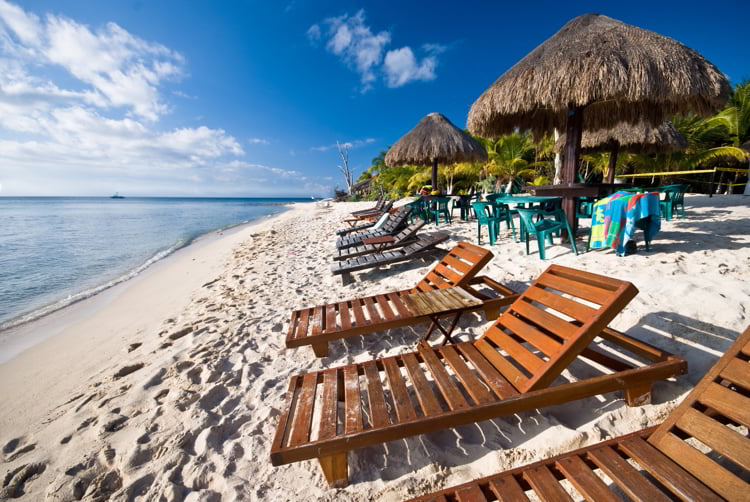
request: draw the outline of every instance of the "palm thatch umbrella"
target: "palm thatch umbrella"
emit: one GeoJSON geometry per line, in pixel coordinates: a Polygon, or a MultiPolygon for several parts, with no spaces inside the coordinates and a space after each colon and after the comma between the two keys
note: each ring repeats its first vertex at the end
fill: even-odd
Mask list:
{"type": "MultiPolygon", "coordinates": [[[[683,150],[688,147],[688,142],[684,135],[674,127],[671,121],[666,121],[657,127],[645,122],[641,122],[634,125],[623,121],[611,129],[584,130],[581,141],[581,153],[604,151],[610,151],[607,183],[613,183],[617,158],[619,152],[646,154],[661,153],[669,153],[683,150]]],[[[563,152],[567,136],[563,134],[559,138],[555,146],[556,150],[563,152]]]]}
{"type": "Polygon", "coordinates": [[[437,163],[447,163],[485,161],[489,158],[482,144],[458,128],[440,113],[430,113],[421,120],[418,125],[391,147],[385,157],[385,164],[390,167],[404,164],[425,165],[432,165],[432,184],[433,190],[437,190],[437,163]]]}
{"type": "Polygon", "coordinates": [[[538,134],[556,128],[567,131],[565,166],[574,168],[566,176],[568,183],[572,181],[582,130],[608,129],[621,122],[661,124],[669,114],[690,111],[705,116],[716,111],[727,101],[731,89],[727,78],[712,64],[695,51],[672,39],[599,14],[585,14],[571,20],[558,32],[513,66],[477,99],[470,109],[467,128],[474,134],[493,137],[510,132],[516,128],[529,129],[538,134]]]}
{"type": "MultiPolygon", "coordinates": [[[[514,128],[531,129],[536,135],[554,128],[565,130],[567,135],[563,164],[563,182],[574,183],[583,129],[594,130],[613,127],[620,122],[636,123],[642,120],[659,125],[671,114],[691,110],[700,115],[707,115],[717,110],[727,101],[731,89],[727,78],[712,64],[695,51],[668,37],[598,14],[585,14],[572,20],[506,72],[473,103],[468,118],[468,128],[475,135],[492,137],[511,132],[514,128]]],[[[564,207],[575,229],[574,199],[566,196],[564,207]]]]}

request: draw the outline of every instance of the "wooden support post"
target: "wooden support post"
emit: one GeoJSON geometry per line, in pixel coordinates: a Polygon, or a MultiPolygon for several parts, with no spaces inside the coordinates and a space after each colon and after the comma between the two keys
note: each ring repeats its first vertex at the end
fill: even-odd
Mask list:
{"type": "Polygon", "coordinates": [[[432,170],[431,177],[432,189],[433,191],[438,190],[438,164],[437,159],[433,159],[432,162],[432,170]]]}
{"type": "MultiPolygon", "coordinates": [[[[583,107],[570,104],[568,108],[568,112],[566,128],[566,143],[564,148],[563,171],[563,184],[569,184],[576,183],[576,178],[580,149],[583,126],[583,107]]],[[[575,239],[575,234],[577,230],[576,205],[576,198],[571,196],[564,196],[562,206],[565,212],[571,229],[573,233],[572,239],[575,239]]],[[[567,233],[563,230],[563,234],[567,233]]]]}
{"type": "Polygon", "coordinates": [[[330,488],[345,488],[348,484],[348,454],[346,452],[322,457],[318,459],[326,479],[330,488]]]}
{"type": "Polygon", "coordinates": [[[645,405],[651,403],[651,383],[645,383],[630,387],[625,389],[625,396],[628,406],[632,407],[645,405]]]}
{"type": "Polygon", "coordinates": [[[616,165],[619,149],[619,143],[615,142],[613,147],[611,151],[610,151],[608,168],[607,181],[608,184],[613,184],[615,179],[616,165]]]}
{"type": "Polygon", "coordinates": [[[311,344],[314,352],[315,356],[320,358],[328,356],[328,342],[317,342],[311,344]]]}

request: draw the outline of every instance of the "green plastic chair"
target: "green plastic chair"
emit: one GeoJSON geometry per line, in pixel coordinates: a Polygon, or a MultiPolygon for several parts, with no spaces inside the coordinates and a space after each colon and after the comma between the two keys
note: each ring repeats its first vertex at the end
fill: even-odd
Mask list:
{"type": "Polygon", "coordinates": [[[412,210],[409,216],[410,223],[414,223],[417,218],[421,218],[423,222],[427,222],[429,218],[426,207],[424,199],[421,197],[407,204],[412,210]]]}
{"type": "MultiPolygon", "coordinates": [[[[660,209],[661,217],[665,218],[668,222],[672,220],[673,212],[675,207],[675,203],[680,191],[679,187],[671,187],[667,188],[664,188],[660,191],[665,194],[665,199],[660,201],[660,209]]],[[[684,203],[683,205],[683,216],[684,214],[684,203]]]]}
{"type": "Polygon", "coordinates": [[[490,243],[490,245],[495,245],[497,236],[497,229],[499,228],[500,216],[496,215],[495,212],[494,205],[489,202],[472,202],[472,207],[476,215],[477,221],[477,241],[480,246],[481,244],[481,229],[483,225],[487,226],[490,243]]]}
{"type": "Polygon", "coordinates": [[[549,212],[532,209],[523,209],[519,208],[517,210],[520,217],[524,224],[526,231],[525,236],[527,256],[529,253],[529,234],[533,232],[535,233],[538,244],[540,256],[542,260],[546,260],[545,249],[545,241],[548,239],[550,244],[554,244],[553,239],[553,233],[565,229],[570,237],[571,246],[574,253],[578,254],[575,242],[575,238],[569,225],[565,214],[563,210],[558,210],[549,212]],[[542,215],[544,218],[534,223],[534,216],[542,215]]]}
{"type": "Polygon", "coordinates": [[[506,224],[506,228],[512,230],[513,239],[516,240],[516,231],[513,216],[515,210],[511,210],[507,204],[497,202],[497,198],[504,195],[502,194],[492,194],[487,196],[487,200],[493,205],[493,216],[498,219],[496,231],[496,236],[499,232],[499,223],[503,220],[506,224]]]}
{"type": "Polygon", "coordinates": [[[440,197],[432,199],[431,203],[429,203],[428,210],[429,215],[435,217],[436,226],[439,226],[440,222],[440,215],[442,214],[450,225],[452,222],[451,215],[447,205],[451,202],[451,198],[447,197],[440,197]],[[432,207],[432,203],[436,204],[434,208],[432,207]]]}

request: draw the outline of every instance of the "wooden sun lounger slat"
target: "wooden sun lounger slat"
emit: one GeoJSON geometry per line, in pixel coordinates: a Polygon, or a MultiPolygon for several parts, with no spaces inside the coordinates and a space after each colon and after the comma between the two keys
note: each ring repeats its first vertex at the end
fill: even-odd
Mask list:
{"type": "Polygon", "coordinates": [[[355,299],[351,301],[352,305],[352,310],[353,310],[357,327],[361,327],[367,324],[364,313],[362,309],[361,299],[355,299]]]}
{"type": "Polygon", "coordinates": [[[457,273],[445,266],[440,262],[434,269],[435,273],[438,274],[449,281],[451,285],[454,285],[463,278],[457,273]]]}
{"type": "Polygon", "coordinates": [[[581,303],[551,292],[542,288],[536,287],[532,287],[527,290],[527,294],[529,298],[541,304],[554,309],[579,321],[594,314],[595,309],[581,303]]]}
{"type": "Polygon", "coordinates": [[[323,394],[322,411],[320,419],[319,434],[319,439],[328,439],[336,436],[337,430],[338,394],[338,381],[337,370],[333,369],[329,369],[324,372],[323,385],[323,394]]]}
{"type": "Polygon", "coordinates": [[[533,374],[539,371],[544,366],[545,361],[515,340],[496,325],[492,327],[488,337],[508,354],[512,358],[526,369],[529,373],[533,374]]]}
{"type": "Polygon", "coordinates": [[[572,502],[571,498],[565,490],[560,485],[555,477],[546,466],[540,466],[524,471],[523,476],[526,481],[530,484],[539,498],[545,502],[568,501],[572,502]]]}
{"type": "Polygon", "coordinates": [[[473,400],[479,404],[486,404],[495,400],[488,389],[484,385],[472,372],[461,357],[454,346],[442,346],[439,350],[445,361],[447,361],[473,400]]]}
{"type": "Polygon", "coordinates": [[[388,358],[383,361],[384,366],[393,398],[397,417],[400,422],[416,418],[416,412],[409,396],[407,388],[396,360],[392,358],[388,358]]]}
{"type": "Polygon", "coordinates": [[[374,427],[381,427],[389,424],[388,412],[386,406],[385,397],[377,366],[374,361],[367,361],[363,366],[367,383],[367,392],[371,422],[374,427]]]}
{"type": "Polygon", "coordinates": [[[748,363],[737,359],[733,359],[729,363],[719,374],[722,378],[739,385],[747,389],[750,389],[750,374],[747,370],[748,363]]]}
{"type": "Polygon", "coordinates": [[[361,410],[359,378],[356,366],[348,366],[343,368],[344,376],[345,404],[345,431],[347,434],[362,431],[363,425],[361,410]]]}
{"type": "Polygon", "coordinates": [[[444,261],[447,265],[458,270],[460,273],[464,274],[470,271],[472,267],[472,265],[460,260],[450,254],[445,256],[444,261]]]}
{"type": "Polygon", "coordinates": [[[391,321],[397,318],[397,314],[393,312],[388,300],[385,295],[378,295],[376,298],[382,314],[387,320],[391,321]]]}
{"type": "Polygon", "coordinates": [[[490,489],[500,502],[530,502],[523,490],[513,476],[502,476],[491,480],[489,482],[490,489]]]}
{"type": "Polygon", "coordinates": [[[387,297],[397,312],[400,318],[407,317],[411,316],[411,313],[406,306],[400,296],[396,293],[388,293],[387,297]]]}
{"type": "Polygon", "coordinates": [[[420,346],[419,353],[433,378],[444,399],[452,410],[467,408],[469,405],[454,382],[433,350],[420,346]]]}
{"type": "Polygon", "coordinates": [[[527,384],[528,378],[515,366],[506,359],[493,347],[483,339],[479,339],[474,344],[477,349],[501,374],[515,389],[521,388],[527,384]]]}
{"type": "Polygon", "coordinates": [[[337,304],[331,304],[326,307],[325,320],[326,318],[324,331],[334,331],[338,329],[338,325],[336,321],[337,314],[336,310],[337,304]]]}
{"type": "Polygon", "coordinates": [[[519,393],[515,389],[489,361],[482,356],[473,344],[465,342],[456,345],[457,349],[468,359],[487,384],[500,399],[516,395],[519,393]]]}
{"type": "Polygon", "coordinates": [[[460,502],[487,502],[487,499],[482,492],[478,487],[468,487],[467,489],[463,490],[457,494],[457,500],[460,502]]]}
{"type": "Polygon", "coordinates": [[[645,469],[661,483],[684,500],[717,501],[722,499],[675,463],[669,458],[640,437],[634,436],[620,442],[620,448],[645,469]]]}
{"type": "Polygon", "coordinates": [[[561,349],[562,344],[558,341],[548,336],[531,325],[523,322],[515,316],[509,315],[504,316],[500,324],[535,347],[548,356],[557,352],[561,349]]]}
{"type": "Polygon", "coordinates": [[[559,460],[555,465],[571,483],[576,489],[582,495],[588,500],[593,500],[599,502],[621,502],[621,499],[611,492],[608,487],[591,469],[578,455],[572,455],[559,460]]]}
{"type": "Polygon", "coordinates": [[[750,472],[750,439],[690,407],[676,422],[677,427],[686,432],[708,446],[731,460],[750,472]]]}
{"type": "Polygon", "coordinates": [[[406,369],[423,413],[426,416],[432,416],[441,414],[443,410],[430,386],[420,365],[414,353],[409,353],[402,356],[402,360],[406,369]]]}
{"type": "Polygon", "coordinates": [[[548,287],[583,299],[599,305],[603,297],[606,297],[608,291],[589,285],[580,283],[564,277],[551,274],[537,280],[537,285],[548,287]]]}
{"type": "MultiPolygon", "coordinates": [[[[322,306],[316,306],[314,310],[312,325],[312,331],[313,336],[318,335],[323,331],[323,325],[324,319],[323,315],[324,307],[322,306]]],[[[305,333],[300,331],[297,338],[302,338],[305,333]]]]}
{"type": "Polygon", "coordinates": [[[592,449],[587,456],[604,472],[633,500],[647,502],[655,501],[670,502],[669,498],[657,488],[649,483],[639,472],[609,446],[606,446],[592,449]]]}
{"type": "Polygon", "coordinates": [[[351,329],[351,322],[349,314],[349,307],[348,302],[340,302],[338,305],[338,310],[341,323],[341,329],[351,329]]]}
{"type": "Polygon", "coordinates": [[[290,379],[285,401],[286,403],[285,411],[280,416],[272,446],[272,451],[277,451],[281,449],[287,432],[287,425],[291,425],[290,420],[292,416],[294,409],[291,405],[293,403],[297,388],[297,387],[302,380],[302,376],[295,376],[290,379]]]}
{"type": "Polygon", "coordinates": [[[569,322],[564,320],[529,303],[524,302],[515,302],[512,307],[512,311],[526,318],[531,320],[536,324],[553,333],[557,336],[565,340],[571,339],[575,334],[577,330],[576,326],[569,322]]]}
{"type": "Polygon", "coordinates": [[[301,444],[309,440],[311,422],[312,418],[313,404],[315,397],[315,392],[317,385],[317,374],[313,373],[308,373],[303,378],[302,388],[298,398],[300,403],[297,409],[301,412],[294,422],[290,439],[289,444],[293,446],[301,444]]]}
{"type": "Polygon", "coordinates": [[[364,300],[365,304],[371,323],[379,323],[384,321],[384,318],[380,314],[375,306],[373,297],[366,297],[364,300]]]}
{"type": "Polygon", "coordinates": [[[704,394],[699,397],[699,401],[703,404],[717,410],[726,416],[739,423],[750,428],[750,399],[723,386],[715,383],[712,383],[704,394]]]}

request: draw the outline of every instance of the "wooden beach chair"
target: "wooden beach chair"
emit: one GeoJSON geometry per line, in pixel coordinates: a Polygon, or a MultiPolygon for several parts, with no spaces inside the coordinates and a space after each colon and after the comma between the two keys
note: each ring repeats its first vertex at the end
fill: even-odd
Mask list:
{"type": "Polygon", "coordinates": [[[375,212],[381,211],[386,202],[384,197],[379,196],[374,207],[369,208],[352,212],[350,214],[354,216],[359,215],[375,212]]]}
{"type": "Polygon", "coordinates": [[[292,311],[285,346],[292,348],[310,345],[318,358],[328,355],[328,343],[334,340],[383,331],[394,328],[413,325],[432,321],[425,337],[429,337],[436,328],[448,337],[464,311],[484,310],[488,320],[494,319],[502,308],[511,304],[518,296],[515,292],[485,276],[476,275],[494,256],[489,250],[466,242],[460,242],[413,288],[292,311]],[[429,313],[409,309],[403,299],[411,294],[461,288],[480,301],[480,305],[464,301],[464,308],[434,311],[429,313]],[[453,321],[447,331],[439,324],[440,318],[453,317],[453,321]]]}
{"type": "Polygon", "coordinates": [[[652,382],[685,373],[687,365],[684,360],[606,327],[637,293],[637,289],[628,282],[552,264],[524,293],[519,296],[478,340],[433,348],[421,341],[416,352],[298,375],[290,379],[287,404],[280,416],[271,452],[273,466],[317,457],[329,485],[339,488],[348,484],[348,451],[355,449],[562,403],[623,389],[628,406],[650,403],[652,382]],[[578,381],[559,382],[563,370],[577,357],[598,375],[578,381]],[[608,345],[606,352],[590,346],[598,334],[608,345]],[[383,387],[387,379],[388,393],[383,387]]]}
{"type": "Polygon", "coordinates": [[[332,265],[331,270],[332,274],[337,275],[341,275],[343,284],[346,285],[353,282],[352,272],[372,268],[418,259],[434,253],[437,245],[445,241],[451,236],[446,233],[441,232],[421,237],[412,243],[398,249],[375,254],[365,255],[337,262],[332,265]]]}
{"type": "Polygon", "coordinates": [[[336,248],[340,249],[360,245],[363,239],[373,237],[377,237],[389,235],[394,235],[406,225],[411,209],[409,206],[402,206],[389,215],[382,227],[376,230],[374,229],[370,230],[368,229],[340,236],[336,242],[336,248]]]}
{"type": "Polygon", "coordinates": [[[662,424],[481,479],[416,498],[410,502],[487,501],[501,500],[528,501],[531,494],[540,501],[569,501],[574,500],[560,483],[567,480],[582,498],[591,501],[620,500],[613,490],[618,489],[633,500],[656,501],[682,500],[711,501],[717,500],[745,501],[750,499],[750,439],[726,425],[750,427],[750,326],[662,424]],[[611,479],[609,486],[596,473],[597,469],[611,479]]]}
{"type": "Polygon", "coordinates": [[[334,261],[338,261],[345,260],[365,255],[380,253],[399,248],[412,243],[416,240],[416,234],[425,224],[425,222],[417,222],[406,227],[394,236],[387,236],[367,238],[363,239],[362,244],[348,248],[338,249],[334,251],[334,261]]]}
{"type": "Polygon", "coordinates": [[[354,217],[344,219],[343,221],[348,224],[350,228],[348,228],[337,231],[337,235],[343,235],[355,231],[360,231],[372,227],[378,220],[381,216],[390,212],[394,203],[390,200],[383,208],[382,210],[354,217]],[[362,222],[368,220],[367,224],[362,222]]]}

